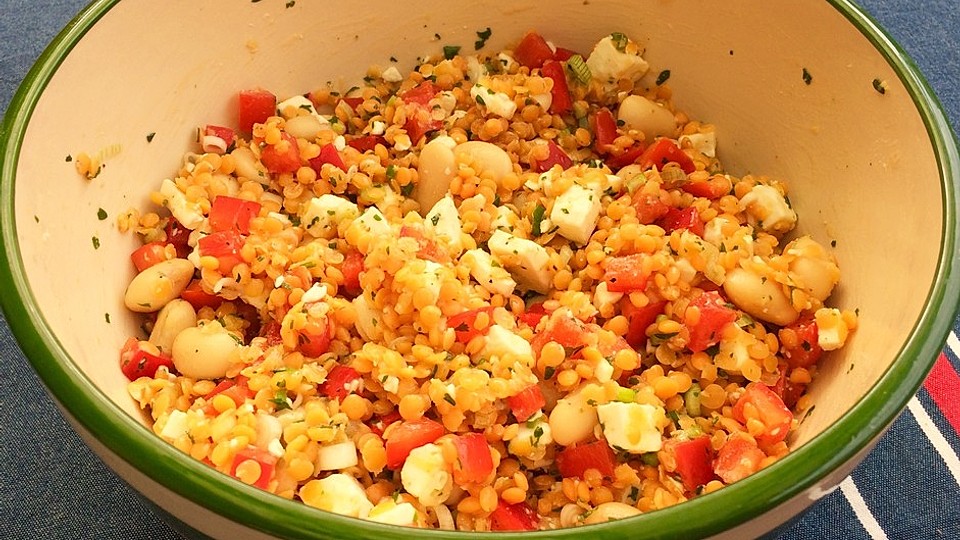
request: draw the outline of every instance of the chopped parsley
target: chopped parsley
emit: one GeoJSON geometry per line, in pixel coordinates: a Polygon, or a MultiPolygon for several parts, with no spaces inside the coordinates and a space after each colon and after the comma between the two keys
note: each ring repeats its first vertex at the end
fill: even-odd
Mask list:
{"type": "Polygon", "coordinates": [[[95,249],[99,249],[100,245],[100,240],[97,236],[93,236],[92,239],[92,244],[94,248],[95,249]]]}
{"type": "Polygon", "coordinates": [[[887,85],[886,82],[878,78],[872,80],[872,85],[875,91],[882,95],[886,93],[886,89],[887,85]]]}
{"type": "Polygon", "coordinates": [[[806,85],[810,85],[812,82],[813,78],[809,71],[808,71],[806,67],[805,67],[803,68],[802,69],[802,77],[803,81],[806,85]]]}
{"type": "Polygon", "coordinates": [[[458,55],[462,46],[456,45],[447,45],[443,47],[443,55],[446,60],[451,60],[458,55]]]}
{"type": "Polygon", "coordinates": [[[156,134],[156,132],[151,132],[146,135],[146,140],[149,144],[150,141],[151,143],[154,138],[156,134]]]}
{"type": "Polygon", "coordinates": [[[624,33],[620,32],[612,32],[610,36],[614,46],[619,52],[624,52],[628,43],[628,38],[624,33]]]}
{"type": "Polygon", "coordinates": [[[671,70],[662,70],[659,74],[656,80],[656,85],[659,86],[664,84],[670,78],[671,74],[671,70]]]}
{"type": "Polygon", "coordinates": [[[482,49],[485,45],[487,41],[492,35],[492,31],[490,27],[487,27],[485,30],[476,32],[478,38],[474,45],[476,50],[482,49]]]}
{"type": "Polygon", "coordinates": [[[541,227],[542,222],[544,218],[545,208],[542,204],[538,204],[533,213],[532,218],[532,232],[531,230],[533,236],[539,236],[542,234],[541,227]]]}
{"type": "Polygon", "coordinates": [[[97,214],[98,220],[102,221],[108,218],[107,212],[102,208],[99,208],[97,214]]]}

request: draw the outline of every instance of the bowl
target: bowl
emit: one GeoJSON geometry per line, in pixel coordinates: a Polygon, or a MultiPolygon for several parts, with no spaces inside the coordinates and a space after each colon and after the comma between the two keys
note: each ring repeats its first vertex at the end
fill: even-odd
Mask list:
{"type": "MultiPolygon", "coordinates": [[[[500,50],[531,28],[574,50],[587,50],[599,39],[617,30],[641,41],[653,70],[668,70],[677,107],[717,126],[721,159],[736,174],[756,172],[790,180],[793,204],[801,218],[798,231],[830,245],[844,273],[830,303],[859,312],[859,327],[842,350],[830,355],[810,389],[813,406],[790,439],[791,454],[742,481],[679,505],[624,520],[589,526],[597,537],[738,538],[758,536],[790,520],[838,484],[868,452],[914,394],[942,348],[960,301],[960,273],[957,268],[957,193],[960,165],[956,143],[934,96],[903,52],[850,1],[803,0],[771,10],[761,2],[726,4],[683,2],[633,3],[620,0],[562,1],[551,3],[552,17],[544,19],[542,4],[521,0],[494,6],[465,2],[440,12],[434,1],[375,2],[358,11],[353,3],[186,1],[100,0],[89,5],[43,54],[14,98],[4,121],[0,223],[3,247],[0,268],[3,307],[14,334],[55,401],[84,440],[118,474],[160,508],[184,535],[232,538],[510,537],[498,534],[403,529],[322,512],[248,487],[186,456],[154,436],[131,397],[115,360],[121,344],[138,330],[139,320],[122,306],[123,291],[135,272],[125,262],[137,241],[118,231],[114,217],[132,206],[141,206],[194,142],[197,124],[233,122],[236,90],[263,86],[282,96],[301,94],[329,81],[345,87],[362,78],[373,63],[411,68],[420,57],[440,53],[444,44],[500,50]],[[71,159],[81,152],[100,157],[103,169],[90,181],[79,176],[71,159]]],[[[571,537],[588,531],[574,528],[523,536],[571,537]]]]}

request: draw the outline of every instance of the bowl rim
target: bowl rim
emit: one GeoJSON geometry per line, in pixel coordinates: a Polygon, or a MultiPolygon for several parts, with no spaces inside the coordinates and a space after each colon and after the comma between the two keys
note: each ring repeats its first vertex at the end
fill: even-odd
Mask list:
{"type": "MultiPolygon", "coordinates": [[[[404,528],[359,520],[317,510],[272,495],[232,479],[174,449],[118,407],[82,373],[45,322],[32,294],[20,255],[16,231],[14,200],[16,171],[26,127],[46,86],[86,32],[121,0],[96,0],[83,9],[47,46],[13,96],[0,128],[0,144],[4,158],[0,167],[0,259],[0,302],[15,338],[52,396],[78,429],[85,430],[110,451],[167,490],[248,528],[283,537],[326,538],[333,534],[367,539],[389,535],[402,538],[464,538],[461,532],[404,528]]],[[[924,123],[937,160],[942,191],[943,213],[941,251],[934,280],[921,314],[890,368],[850,411],[848,415],[776,463],[742,481],[684,503],[632,519],[591,526],[590,532],[602,537],[639,536],[646,538],[667,538],[675,530],[685,530],[685,537],[712,535],[744,523],[800,495],[862,452],[896,419],[919,388],[942,349],[960,307],[960,256],[957,252],[960,164],[957,141],[939,101],[908,54],[867,14],[851,0],[825,0],[873,44],[905,86],[924,123]]],[[[579,528],[523,533],[523,537],[572,538],[585,532],[579,528]]],[[[516,533],[471,533],[473,538],[520,538],[516,533]]]]}

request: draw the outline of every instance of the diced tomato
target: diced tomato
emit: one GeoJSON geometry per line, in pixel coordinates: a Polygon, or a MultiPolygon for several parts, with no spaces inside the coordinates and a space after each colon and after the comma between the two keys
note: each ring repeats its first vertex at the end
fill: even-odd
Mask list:
{"type": "Polygon", "coordinates": [[[546,327],[535,335],[531,341],[531,346],[536,357],[538,357],[544,345],[550,342],[555,342],[567,349],[577,349],[585,345],[586,327],[584,323],[569,315],[555,312],[548,321],[546,327]]]}
{"type": "Polygon", "coordinates": [[[615,171],[635,163],[640,159],[646,148],[645,144],[637,143],[627,149],[619,155],[615,156],[607,156],[604,162],[611,170],[615,171]]]}
{"type": "Polygon", "coordinates": [[[790,380],[790,373],[792,369],[787,363],[781,362],[779,366],[780,375],[776,383],[771,389],[782,399],[784,403],[789,409],[793,409],[806,388],[806,384],[796,383],[790,380]]]}
{"type": "Polygon", "coordinates": [[[575,445],[567,447],[557,453],[556,458],[556,464],[561,475],[565,478],[583,478],[584,473],[589,469],[596,469],[605,477],[612,478],[617,463],[615,454],[606,441],[598,440],[588,443],[575,445]]]}
{"type": "Polygon", "coordinates": [[[548,315],[542,302],[538,302],[532,304],[526,308],[524,312],[517,317],[519,321],[535,329],[543,318],[548,315]]]}
{"type": "Polygon", "coordinates": [[[607,290],[611,292],[622,292],[626,293],[645,290],[649,275],[643,271],[643,264],[648,255],[642,254],[629,255],[607,258],[603,278],[607,286],[607,290]]]}
{"type": "Polygon", "coordinates": [[[125,343],[120,352],[120,366],[123,373],[129,380],[134,381],[142,377],[154,377],[159,366],[165,366],[171,371],[175,368],[171,357],[148,342],[131,337],[125,343]]]}
{"type": "Polygon", "coordinates": [[[465,311],[447,318],[447,328],[453,328],[458,342],[465,344],[472,340],[476,336],[486,334],[489,327],[492,323],[492,315],[495,308],[492,306],[465,311]],[[481,313],[486,313],[488,322],[483,329],[476,329],[476,320],[481,313]]]}
{"type": "Polygon", "coordinates": [[[578,54],[574,51],[566,48],[561,47],[557,47],[554,52],[553,59],[561,62],[569,60],[573,55],[578,54]]]}
{"type": "Polygon", "coordinates": [[[360,374],[354,368],[338,364],[332,368],[327,375],[326,379],[318,388],[319,392],[329,398],[339,400],[343,400],[346,396],[359,390],[362,379],[360,374]]]}
{"type": "Polygon", "coordinates": [[[542,75],[552,80],[553,84],[551,90],[551,103],[549,109],[550,114],[565,114],[571,112],[573,101],[567,83],[565,70],[562,63],[550,60],[543,64],[541,71],[542,75]]]}
{"type": "Polygon", "coordinates": [[[382,136],[378,135],[367,135],[354,138],[347,141],[347,145],[362,153],[368,151],[374,150],[377,144],[387,145],[386,139],[382,136]]]}
{"type": "Polygon", "coordinates": [[[237,230],[241,234],[250,234],[249,226],[251,219],[259,214],[261,207],[260,203],[223,195],[219,195],[213,201],[208,218],[211,228],[215,231],[237,230]]]}
{"type": "Polygon", "coordinates": [[[204,152],[209,152],[221,154],[225,152],[235,141],[235,133],[232,128],[208,124],[203,128],[201,141],[201,145],[204,152]]]}
{"type": "Polygon", "coordinates": [[[308,323],[306,327],[300,330],[298,338],[298,350],[305,356],[313,358],[319,357],[329,351],[330,346],[335,329],[332,319],[328,319],[318,323],[308,323]]]}
{"type": "Polygon", "coordinates": [[[347,168],[335,146],[331,142],[321,146],[319,155],[309,159],[308,162],[311,168],[319,175],[324,164],[329,164],[338,168],[342,171],[346,171],[347,168]]]}
{"type": "Polygon", "coordinates": [[[425,80],[416,86],[398,95],[405,103],[415,103],[422,106],[426,106],[429,102],[439,91],[439,87],[429,80],[425,80]]]}
{"type": "Polygon", "coordinates": [[[425,80],[415,87],[400,94],[401,99],[408,104],[406,121],[404,127],[411,140],[415,144],[428,132],[440,129],[443,125],[442,121],[433,119],[429,106],[429,101],[438,93],[439,89],[432,81],[425,80]]]}
{"type": "Polygon", "coordinates": [[[690,492],[695,492],[697,488],[713,480],[715,476],[713,469],[713,452],[709,435],[703,435],[696,438],[682,441],[674,439],[669,441],[665,444],[665,450],[673,452],[676,464],[676,471],[680,477],[685,489],[690,492]]]}
{"type": "Polygon", "coordinates": [[[780,332],[781,351],[784,357],[792,368],[807,368],[816,364],[822,355],[822,349],[819,345],[819,330],[815,320],[811,315],[800,319],[783,328],[780,332]],[[793,332],[789,339],[784,339],[784,335],[793,332]]]}
{"type": "Polygon", "coordinates": [[[185,227],[176,219],[171,217],[168,221],[165,228],[166,238],[166,243],[171,244],[175,247],[177,253],[177,257],[182,258],[186,258],[192,250],[189,244],[189,239],[191,231],[185,227]]]}
{"type": "Polygon", "coordinates": [[[136,249],[131,255],[131,260],[139,273],[144,270],[167,259],[165,248],[166,244],[158,241],[145,244],[136,249]]]}
{"type": "Polygon", "coordinates": [[[706,180],[701,180],[685,183],[680,186],[682,190],[695,196],[711,199],[717,199],[729,193],[732,184],[725,179],[719,178],[713,178],[706,180]]]}
{"type": "Polygon", "coordinates": [[[269,144],[264,145],[261,151],[260,160],[269,172],[276,174],[292,173],[298,170],[301,165],[299,147],[296,138],[292,135],[288,133],[282,133],[280,141],[273,145],[269,144]]]}
{"type": "Polygon", "coordinates": [[[648,225],[653,224],[667,214],[671,207],[662,201],[658,194],[652,194],[639,191],[634,196],[632,204],[635,210],[640,223],[648,225]]]}
{"type": "Polygon", "coordinates": [[[525,35],[518,44],[514,51],[514,58],[523,66],[533,69],[543,66],[546,61],[554,59],[554,51],[540,34],[531,31],[525,35]]]}
{"type": "Polygon", "coordinates": [[[205,291],[200,280],[194,278],[187,286],[181,294],[181,298],[191,304],[196,311],[204,307],[209,307],[215,309],[222,304],[223,298],[205,291]]]}
{"type": "Polygon", "coordinates": [[[262,337],[266,338],[266,345],[269,347],[282,344],[282,340],[280,332],[281,328],[280,323],[275,320],[271,319],[261,326],[259,334],[262,337]]]}
{"type": "Polygon", "coordinates": [[[559,165],[564,169],[569,168],[573,163],[570,157],[552,140],[547,142],[548,154],[544,160],[532,162],[530,167],[536,172],[541,173],[549,170],[555,165],[559,165]]]}
{"type": "Polygon", "coordinates": [[[395,470],[402,466],[410,452],[414,449],[433,442],[443,435],[446,431],[441,423],[425,418],[403,422],[390,432],[385,444],[387,467],[395,470]]]}
{"type": "Polygon", "coordinates": [[[379,418],[374,419],[368,424],[372,432],[382,437],[385,430],[393,423],[401,420],[401,416],[398,410],[395,408],[388,413],[379,417],[379,418]]]}
{"type": "Polygon", "coordinates": [[[459,485],[484,482],[489,478],[494,469],[490,448],[484,435],[480,433],[467,433],[454,438],[453,443],[457,450],[458,458],[453,468],[454,481],[459,485]]]}
{"type": "Polygon", "coordinates": [[[507,398],[506,402],[511,409],[515,418],[520,422],[525,422],[535,413],[543,408],[546,403],[545,398],[539,385],[533,384],[516,394],[507,398]]]}
{"type": "Polygon", "coordinates": [[[652,302],[641,308],[634,306],[630,299],[625,297],[621,302],[621,313],[627,319],[629,325],[625,337],[626,341],[633,347],[638,349],[644,347],[648,338],[646,330],[656,319],[663,312],[667,302],[663,300],[652,302]]]}
{"type": "Polygon", "coordinates": [[[720,479],[729,484],[740,480],[759,470],[761,462],[767,456],[751,441],[743,437],[732,436],[728,439],[725,444],[721,447],[713,464],[713,470],[720,479]]]}
{"type": "Polygon", "coordinates": [[[793,414],[778,395],[763,383],[753,382],[747,385],[743,394],[734,405],[732,413],[735,420],[745,424],[749,418],[757,418],[765,427],[764,432],[753,436],[761,445],[775,444],[785,439],[789,432],[793,419],[793,414]]]}
{"type": "Polygon", "coordinates": [[[687,314],[684,323],[689,333],[689,340],[687,346],[692,352],[702,352],[719,341],[721,331],[726,325],[734,322],[738,317],[737,311],[727,306],[725,301],[717,291],[709,291],[702,294],[691,301],[688,308],[688,314],[690,308],[696,308],[699,312],[699,316],[695,323],[687,314]]]}
{"type": "Polygon", "coordinates": [[[341,267],[341,272],[344,277],[343,287],[346,294],[351,297],[357,297],[362,291],[360,280],[360,275],[364,270],[364,255],[358,251],[350,251],[344,257],[344,261],[341,267]]]}
{"type": "Polygon", "coordinates": [[[364,102],[364,98],[360,97],[341,97],[337,102],[343,102],[347,104],[350,108],[356,111],[359,106],[364,102]]]}
{"type": "Polygon", "coordinates": [[[270,117],[276,114],[276,109],[277,99],[275,95],[268,91],[257,89],[252,90],[244,90],[239,93],[238,106],[238,126],[240,131],[246,133],[251,133],[253,128],[254,124],[263,123],[270,117]]]}
{"type": "Polygon", "coordinates": [[[199,239],[198,244],[201,256],[209,256],[217,258],[220,262],[219,271],[223,274],[227,274],[238,264],[244,262],[240,252],[245,242],[245,238],[235,229],[230,230],[214,232],[199,239]]]}
{"type": "Polygon", "coordinates": [[[660,138],[645,150],[640,159],[643,169],[648,169],[654,167],[660,170],[669,163],[675,163],[687,174],[694,172],[696,167],[692,159],[684,152],[671,140],[667,138],[660,138]]]}
{"type": "Polygon", "coordinates": [[[417,254],[418,258],[432,261],[443,264],[449,262],[449,254],[434,240],[426,237],[420,229],[405,225],[401,227],[400,234],[401,237],[408,237],[416,239],[419,245],[419,249],[417,254]]]}
{"type": "Polygon", "coordinates": [[[676,230],[686,229],[695,234],[702,237],[704,230],[704,223],[700,217],[698,210],[694,207],[689,207],[680,209],[669,207],[663,217],[656,221],[656,224],[663,228],[666,233],[669,234],[676,230]]]}
{"type": "Polygon", "coordinates": [[[209,415],[215,415],[217,411],[213,408],[212,399],[217,395],[222,394],[230,398],[238,408],[248,400],[254,398],[256,393],[249,389],[248,384],[248,378],[242,375],[238,375],[235,379],[223,379],[211,392],[204,396],[207,406],[204,411],[209,415]]]}
{"type": "Polygon", "coordinates": [[[238,471],[241,465],[248,461],[254,461],[259,465],[260,473],[258,477],[251,485],[263,489],[267,489],[270,481],[274,474],[277,462],[277,458],[267,451],[256,447],[247,447],[236,454],[232,463],[230,471],[231,476],[239,478],[238,471]]]}
{"type": "Polygon", "coordinates": [[[540,518],[536,511],[523,502],[510,504],[500,499],[498,505],[490,515],[490,522],[491,530],[496,531],[531,531],[538,530],[540,518]]]}
{"type": "Polygon", "coordinates": [[[610,110],[604,107],[596,111],[590,118],[590,125],[593,132],[593,147],[595,151],[601,154],[607,154],[610,147],[618,136],[616,120],[610,110]]]}

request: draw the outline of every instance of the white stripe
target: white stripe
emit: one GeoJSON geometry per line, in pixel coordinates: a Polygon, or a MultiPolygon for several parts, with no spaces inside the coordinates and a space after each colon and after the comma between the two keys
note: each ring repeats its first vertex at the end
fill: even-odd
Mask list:
{"type": "Polygon", "coordinates": [[[947,345],[956,356],[960,356],[960,340],[958,340],[957,333],[951,332],[948,337],[947,341],[947,345]]]}
{"type": "Polygon", "coordinates": [[[918,399],[915,397],[909,401],[907,408],[916,420],[919,426],[941,457],[957,483],[960,484],[960,459],[950,446],[948,442],[936,426],[918,399]]]}
{"type": "Polygon", "coordinates": [[[875,540],[887,540],[888,538],[885,533],[868,507],[859,490],[851,477],[848,477],[841,482],[840,487],[841,491],[847,499],[857,517],[870,537],[875,540]]]}

